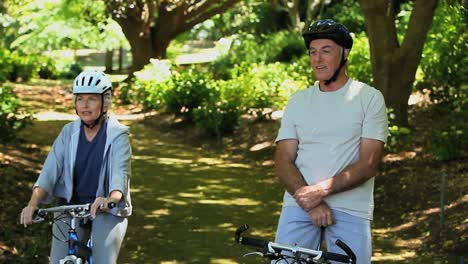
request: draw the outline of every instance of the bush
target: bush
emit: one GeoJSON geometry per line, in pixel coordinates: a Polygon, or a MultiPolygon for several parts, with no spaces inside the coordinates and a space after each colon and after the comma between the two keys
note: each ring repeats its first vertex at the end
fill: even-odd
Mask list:
{"type": "Polygon", "coordinates": [[[432,153],[437,160],[446,161],[455,159],[459,157],[462,151],[467,148],[468,142],[468,134],[463,129],[456,126],[452,126],[447,129],[443,130],[436,130],[431,132],[429,145],[432,153]]]}
{"type": "Polygon", "coordinates": [[[217,92],[210,84],[212,77],[209,72],[204,72],[195,67],[191,67],[173,75],[171,80],[172,82],[172,87],[165,92],[164,99],[168,112],[184,116],[189,120],[193,120],[191,114],[194,109],[199,107],[210,98],[215,98],[218,96],[217,92]]]}
{"type": "Polygon", "coordinates": [[[460,105],[465,103],[468,93],[466,86],[468,79],[466,72],[468,68],[468,58],[466,54],[466,48],[467,44],[466,39],[467,26],[466,21],[466,10],[463,6],[456,4],[450,4],[445,1],[442,1],[436,11],[431,29],[428,34],[421,61],[417,79],[416,88],[420,90],[429,89],[431,100],[437,103],[441,103],[450,108],[460,110],[460,105]]]}
{"type": "Polygon", "coordinates": [[[27,81],[36,76],[39,71],[39,64],[37,58],[37,56],[14,53],[11,53],[10,57],[10,61],[12,68],[8,75],[8,79],[12,82],[21,81],[27,81]]]}
{"type": "Polygon", "coordinates": [[[387,110],[388,121],[388,125],[389,135],[386,144],[386,149],[391,153],[396,153],[402,151],[404,147],[408,146],[411,141],[411,130],[406,127],[401,127],[394,124],[395,116],[392,109],[387,110]]]}
{"type": "Polygon", "coordinates": [[[25,113],[20,110],[21,105],[19,100],[16,96],[11,87],[5,86],[0,88],[0,131],[3,131],[0,135],[0,143],[4,144],[11,141],[16,139],[17,134],[21,129],[25,128],[27,124],[29,124],[32,119],[30,115],[25,113]]]}
{"type": "Polygon", "coordinates": [[[57,70],[60,72],[59,75],[61,78],[68,79],[73,79],[83,71],[83,67],[78,63],[76,62],[72,62],[67,64],[60,66],[62,67],[57,70]]]}
{"type": "Polygon", "coordinates": [[[211,98],[211,100],[207,101],[193,111],[193,119],[196,125],[201,128],[210,135],[214,135],[218,137],[218,138],[225,134],[233,131],[239,123],[239,119],[242,113],[240,107],[234,101],[223,100],[219,98],[211,98]]]}
{"type": "Polygon", "coordinates": [[[1,48],[0,46],[0,66],[1,64],[0,71],[0,84],[4,82],[8,79],[9,74],[12,70],[12,66],[10,56],[10,51],[4,48],[1,48]]]}
{"type": "Polygon", "coordinates": [[[348,75],[352,78],[371,85],[373,81],[372,72],[368,38],[364,32],[359,34],[354,37],[354,41],[352,49],[350,53],[348,66],[347,71],[348,75]]]}
{"type": "Polygon", "coordinates": [[[58,70],[55,62],[52,58],[46,57],[42,57],[38,60],[40,64],[38,74],[39,78],[46,79],[57,79],[57,78],[60,74],[58,70]]]}
{"type": "Polygon", "coordinates": [[[164,96],[167,90],[171,89],[172,85],[171,78],[172,74],[171,69],[172,66],[170,62],[166,60],[162,60],[152,59],[149,64],[145,66],[142,70],[134,73],[134,77],[129,85],[123,86],[121,92],[121,99],[125,102],[135,102],[143,105],[146,110],[150,109],[161,110],[165,105],[164,96]]]}
{"type": "Polygon", "coordinates": [[[303,41],[297,33],[289,31],[280,31],[273,34],[257,36],[250,34],[241,34],[233,36],[233,41],[231,49],[229,53],[219,58],[210,65],[215,78],[228,79],[232,77],[231,69],[235,68],[238,65],[245,64],[262,63],[287,62],[291,62],[307,53],[303,41]]]}

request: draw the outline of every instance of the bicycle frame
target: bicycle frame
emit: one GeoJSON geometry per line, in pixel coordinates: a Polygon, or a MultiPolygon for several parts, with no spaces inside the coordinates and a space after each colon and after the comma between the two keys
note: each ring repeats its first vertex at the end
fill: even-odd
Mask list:
{"type": "MultiPolygon", "coordinates": [[[[88,219],[91,206],[91,204],[84,204],[80,205],[71,205],[54,207],[42,209],[37,209],[36,216],[33,221],[34,223],[40,222],[44,220],[48,213],[59,213],[63,215],[68,215],[71,217],[70,222],[70,227],[68,231],[68,247],[67,256],[60,260],[59,264],[93,264],[92,251],[92,238],[90,237],[86,243],[80,241],[77,234],[76,229],[77,220],[82,219],[88,219]],[[85,258],[78,256],[78,252],[80,248],[85,250],[88,254],[85,258]]],[[[116,204],[112,202],[108,204],[108,208],[112,208],[116,206],[116,204]]],[[[54,224],[58,220],[54,219],[54,224]]]]}

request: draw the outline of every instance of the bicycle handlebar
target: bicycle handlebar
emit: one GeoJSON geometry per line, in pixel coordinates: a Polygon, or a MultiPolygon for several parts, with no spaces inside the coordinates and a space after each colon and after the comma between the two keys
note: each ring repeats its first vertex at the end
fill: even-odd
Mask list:
{"type": "Polygon", "coordinates": [[[337,240],[336,243],[337,246],[344,250],[347,255],[337,254],[339,253],[326,252],[295,246],[280,244],[276,243],[253,238],[243,237],[240,235],[250,227],[246,224],[237,229],[235,233],[235,239],[236,243],[251,246],[263,250],[266,254],[263,256],[269,256],[274,258],[278,258],[284,255],[280,252],[283,250],[291,252],[297,257],[301,254],[305,254],[307,256],[306,263],[310,263],[312,260],[317,262],[319,259],[325,260],[329,260],[352,264],[356,263],[356,257],[352,250],[343,242],[341,240],[337,240]]]}
{"type": "MultiPolygon", "coordinates": [[[[39,209],[36,210],[34,214],[35,216],[33,220],[35,223],[43,221],[46,216],[50,213],[75,214],[76,217],[85,218],[89,216],[89,213],[91,209],[91,203],[86,203],[88,204],[71,205],[67,205],[47,208],[39,209]]],[[[117,203],[111,202],[110,201],[107,205],[109,209],[115,208],[116,204],[117,203]]]]}

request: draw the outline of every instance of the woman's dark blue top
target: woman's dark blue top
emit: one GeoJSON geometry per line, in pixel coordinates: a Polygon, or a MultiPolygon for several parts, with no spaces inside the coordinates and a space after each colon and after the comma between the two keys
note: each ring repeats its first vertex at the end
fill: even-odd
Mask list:
{"type": "MultiPolygon", "coordinates": [[[[92,203],[95,199],[99,181],[99,178],[107,136],[106,129],[107,131],[107,122],[104,122],[98,132],[92,140],[93,141],[88,141],[85,134],[83,125],[81,125],[78,145],[75,162],[73,184],[74,182],[72,199],[69,204],[79,204],[92,203]]],[[[64,198],[58,200],[59,205],[63,205],[67,204],[64,198]]]]}

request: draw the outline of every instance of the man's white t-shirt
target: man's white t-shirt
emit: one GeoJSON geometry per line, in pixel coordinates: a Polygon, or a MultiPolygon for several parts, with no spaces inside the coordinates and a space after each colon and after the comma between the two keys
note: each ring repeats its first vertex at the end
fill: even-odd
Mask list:
{"type": "MultiPolygon", "coordinates": [[[[332,177],[342,171],[345,167],[358,161],[361,137],[379,140],[385,142],[388,135],[388,128],[386,110],[384,99],[380,91],[361,82],[349,79],[346,84],[338,90],[331,92],[321,92],[318,83],[307,89],[296,92],[290,99],[284,113],[276,142],[287,139],[297,139],[299,143],[295,164],[308,184],[312,185],[318,182],[332,177]]],[[[363,184],[353,189],[330,196],[324,199],[330,207],[362,218],[372,219],[374,204],[373,199],[374,177],[363,184]]],[[[284,206],[298,206],[293,197],[286,191],[284,197],[284,206]]]]}

